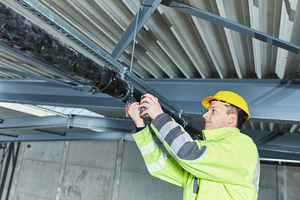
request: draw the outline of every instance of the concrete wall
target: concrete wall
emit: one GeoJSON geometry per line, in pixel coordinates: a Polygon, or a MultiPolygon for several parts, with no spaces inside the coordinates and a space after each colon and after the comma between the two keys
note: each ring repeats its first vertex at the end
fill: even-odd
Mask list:
{"type": "MultiPolygon", "coordinates": [[[[10,164],[7,168],[6,173],[1,175],[1,186],[4,186],[2,191],[1,200],[7,199],[14,200],[75,200],[79,199],[90,200],[155,200],[178,200],[182,199],[182,188],[170,184],[155,178],[149,175],[141,156],[134,142],[124,141],[73,141],[69,142],[42,142],[22,143],[19,149],[19,154],[18,159],[15,165],[10,164]],[[14,175],[10,182],[10,175],[14,165],[15,166],[14,175]],[[3,177],[7,178],[3,185],[3,177]],[[10,186],[10,192],[6,192],[10,186]]],[[[259,195],[258,199],[263,200],[267,199],[274,200],[292,200],[297,199],[300,195],[300,167],[281,166],[271,165],[261,165],[261,177],[259,195]]],[[[3,161],[2,173],[5,170],[7,161],[12,163],[13,158],[7,159],[7,153],[3,161]]],[[[15,145],[13,154],[17,154],[17,145],[15,145]]],[[[3,152],[1,149],[0,154],[2,159],[3,152]]]]}
{"type": "Polygon", "coordinates": [[[270,165],[262,164],[261,167],[260,185],[259,196],[259,200],[271,199],[284,200],[293,200],[300,199],[300,167],[290,166],[270,165]]]}

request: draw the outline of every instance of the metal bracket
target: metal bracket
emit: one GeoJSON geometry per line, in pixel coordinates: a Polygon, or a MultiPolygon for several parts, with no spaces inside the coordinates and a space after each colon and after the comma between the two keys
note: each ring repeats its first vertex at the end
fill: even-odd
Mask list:
{"type": "Polygon", "coordinates": [[[181,118],[182,116],[183,111],[182,108],[178,114],[178,117],[181,118]]]}
{"type": "Polygon", "coordinates": [[[128,68],[124,67],[122,72],[121,75],[121,79],[124,80],[125,78],[125,74],[127,69],[128,68]]]}
{"type": "Polygon", "coordinates": [[[182,116],[183,111],[182,108],[178,114],[178,116],[183,122],[183,128],[185,128],[188,124],[188,120],[187,122],[184,118],[183,120],[182,116]]]}
{"type": "Polygon", "coordinates": [[[91,87],[88,92],[88,94],[92,94],[90,95],[95,94],[96,90],[92,87],[91,87]]]}
{"type": "Polygon", "coordinates": [[[139,4],[139,9],[142,11],[145,5],[141,0],[139,4]]]}
{"type": "Polygon", "coordinates": [[[128,99],[131,94],[133,90],[133,84],[130,85],[129,83],[125,81],[128,85],[128,89],[126,95],[121,99],[116,99],[121,101],[122,101],[122,102],[128,99]]]}
{"type": "Polygon", "coordinates": [[[72,129],[73,128],[74,118],[75,115],[70,114],[72,115],[69,116],[69,119],[68,123],[67,128],[72,129]]]}
{"type": "Polygon", "coordinates": [[[182,118],[183,122],[183,128],[184,128],[188,125],[188,121],[187,121],[182,118]]]}

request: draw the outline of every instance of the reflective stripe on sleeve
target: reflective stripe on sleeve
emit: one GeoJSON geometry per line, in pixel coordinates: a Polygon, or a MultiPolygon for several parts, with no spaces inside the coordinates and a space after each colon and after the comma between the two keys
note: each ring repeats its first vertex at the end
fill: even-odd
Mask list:
{"type": "Polygon", "coordinates": [[[171,130],[176,127],[178,126],[178,124],[172,121],[171,121],[167,123],[159,130],[159,133],[164,140],[165,138],[169,133],[170,131],[171,130]]]}
{"type": "Polygon", "coordinates": [[[207,148],[208,147],[204,146],[200,149],[197,144],[190,136],[188,133],[184,132],[181,128],[176,122],[172,121],[167,121],[164,125],[159,122],[156,123],[161,127],[157,135],[160,140],[162,143],[167,142],[170,147],[169,151],[172,156],[177,160],[177,157],[184,160],[194,161],[199,159],[203,157],[206,153],[207,152],[207,148]]]}
{"type": "Polygon", "coordinates": [[[146,145],[139,147],[139,149],[142,155],[145,155],[153,152],[157,147],[157,145],[153,139],[151,142],[150,142],[146,145]]]}
{"type": "Polygon", "coordinates": [[[174,151],[177,156],[178,152],[186,142],[191,142],[192,140],[190,136],[186,134],[183,134],[181,135],[174,139],[174,140],[171,145],[171,147],[174,151]]]}
{"type": "Polygon", "coordinates": [[[157,161],[157,162],[150,164],[146,164],[147,168],[150,173],[153,172],[163,169],[165,167],[167,158],[166,154],[162,153],[162,154],[157,161]]]}
{"type": "Polygon", "coordinates": [[[258,181],[260,170],[260,163],[259,156],[257,156],[257,161],[255,169],[253,176],[253,185],[255,190],[255,194],[259,193],[258,192],[258,181]]]}

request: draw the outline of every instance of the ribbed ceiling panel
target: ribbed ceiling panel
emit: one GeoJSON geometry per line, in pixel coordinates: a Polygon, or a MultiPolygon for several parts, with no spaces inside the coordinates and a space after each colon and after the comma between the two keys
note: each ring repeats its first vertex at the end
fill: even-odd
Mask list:
{"type": "MultiPolygon", "coordinates": [[[[299,78],[299,68],[300,56],[282,49],[195,17],[175,10],[161,4],[138,33],[134,56],[133,71],[142,78],[232,78],[287,79],[299,78]]],[[[107,1],[81,1],[77,0],[59,1],[42,0],[41,3],[109,54],[111,53],[127,27],[138,10],[140,2],[139,0],[107,1]]],[[[299,4],[298,0],[285,1],[281,0],[265,1],[252,1],[248,0],[234,1],[217,0],[213,1],[185,0],[184,2],[222,17],[294,44],[299,45],[300,41],[298,34],[300,30],[299,4]]],[[[0,62],[2,67],[10,66],[16,69],[20,68],[17,59],[8,58],[0,52],[0,62]]],[[[124,66],[131,67],[132,42],[119,59],[124,66]]],[[[46,73],[27,66],[21,66],[23,70],[45,76],[51,76],[46,73]]],[[[25,9],[20,9],[18,3],[4,1],[24,14],[29,15],[25,9]]],[[[67,38],[62,36],[57,32],[60,38],[70,43],[67,38]]],[[[35,18],[36,23],[43,24],[41,20],[35,18]]],[[[0,75],[10,77],[11,75],[2,73],[0,75]]]]}

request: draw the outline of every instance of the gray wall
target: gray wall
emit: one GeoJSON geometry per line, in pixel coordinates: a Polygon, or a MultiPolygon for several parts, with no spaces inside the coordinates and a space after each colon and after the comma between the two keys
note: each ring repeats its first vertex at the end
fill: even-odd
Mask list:
{"type": "MultiPolygon", "coordinates": [[[[126,141],[73,141],[69,142],[34,142],[21,144],[18,159],[15,165],[14,175],[9,184],[13,164],[7,165],[7,153],[3,162],[2,173],[7,167],[7,172],[1,176],[1,183],[5,176],[6,178],[1,200],[5,200],[8,194],[10,200],[75,200],[79,199],[92,200],[149,200],[178,200],[182,199],[182,188],[170,184],[155,178],[149,175],[141,156],[134,142],[126,141]],[[11,187],[9,193],[6,192],[9,186],[11,187]]],[[[275,199],[282,200],[292,200],[297,199],[300,195],[300,167],[264,165],[262,163],[259,196],[259,200],[271,200],[275,199]]],[[[17,145],[15,145],[13,154],[17,154],[17,145]]],[[[0,156],[4,152],[1,149],[0,156]]],[[[8,160],[12,163],[12,157],[8,160]]]]}

